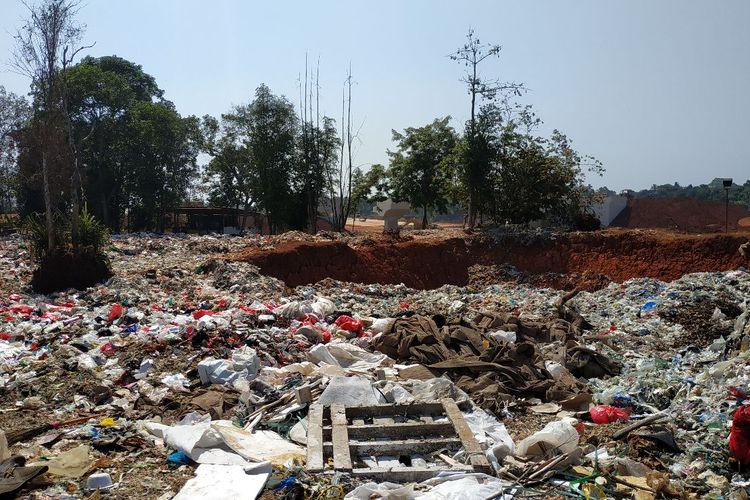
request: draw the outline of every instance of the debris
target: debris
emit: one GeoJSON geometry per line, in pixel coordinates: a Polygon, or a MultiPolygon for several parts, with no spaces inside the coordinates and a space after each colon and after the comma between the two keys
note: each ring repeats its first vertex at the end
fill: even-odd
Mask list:
{"type": "Polygon", "coordinates": [[[241,465],[214,465],[202,464],[195,471],[195,477],[189,480],[173,499],[176,500],[189,500],[197,498],[208,500],[223,500],[229,498],[256,498],[262,490],[271,472],[268,467],[261,467],[248,473],[241,465]]]}

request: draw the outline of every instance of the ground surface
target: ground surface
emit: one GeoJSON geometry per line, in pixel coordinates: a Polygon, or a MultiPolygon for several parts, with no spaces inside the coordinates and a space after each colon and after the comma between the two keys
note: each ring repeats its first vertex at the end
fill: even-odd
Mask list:
{"type": "MultiPolygon", "coordinates": [[[[590,381],[592,394],[605,399],[624,392],[641,412],[674,411],[673,432],[682,450],[679,454],[639,450],[635,443],[614,442],[610,437],[622,424],[581,427],[581,443],[647,462],[653,469],[703,496],[711,490],[698,475],[711,470],[728,481],[719,489],[725,493],[737,467],[728,461],[726,425],[736,402],[728,397],[730,387],[748,387],[747,352],[736,355],[739,339],[730,340],[750,289],[750,276],[744,271],[721,272],[748,266],[736,251],[750,234],[686,235],[660,231],[616,230],[591,233],[563,233],[492,231],[470,235],[456,229],[405,232],[397,240],[373,233],[349,235],[289,233],[273,237],[181,237],[137,236],[116,238],[109,253],[116,276],[105,284],[85,290],[42,296],[29,293],[30,264],[24,242],[14,237],[0,241],[0,335],[0,393],[0,428],[11,433],[44,423],[91,417],[85,423],[66,426],[48,444],[38,435],[14,443],[12,451],[42,463],[82,444],[91,445],[89,469],[80,477],[63,479],[50,475],[22,493],[30,498],[86,498],[85,477],[92,472],[108,472],[120,485],[109,498],[170,498],[194,473],[194,466],[168,463],[168,450],[143,431],[143,422],[157,419],[170,424],[198,408],[193,400],[203,392],[195,367],[205,357],[227,358],[235,347],[249,345],[261,353],[263,367],[278,367],[305,360],[310,346],[295,336],[289,322],[278,318],[273,329],[266,328],[249,309],[319,296],[330,298],[336,309],[366,318],[393,317],[408,311],[427,316],[439,314],[455,321],[476,311],[510,314],[532,321],[545,321],[554,315],[565,290],[586,289],[569,302],[592,326],[580,340],[624,364],[619,377],[590,381]],[[186,393],[168,388],[163,377],[184,374],[191,387],[186,393]],[[153,359],[154,367],[142,384],[129,377],[145,359],[153,359]],[[200,322],[194,313],[210,309],[223,323],[200,322]],[[81,355],[93,355],[103,364],[87,369],[81,355]],[[124,305],[123,316],[109,321],[112,304],[124,305]],[[154,389],[166,392],[163,400],[152,402],[154,389]],[[101,423],[105,416],[117,420],[112,428],[101,423]]],[[[519,398],[502,418],[515,442],[540,430],[555,414],[533,414],[531,398],[519,398]]],[[[237,391],[224,395],[224,418],[237,418],[237,391]]],[[[291,390],[300,379],[279,382],[272,398],[291,390]]]]}
{"type": "Polygon", "coordinates": [[[575,288],[577,280],[586,290],[607,284],[607,280],[622,281],[636,277],[648,277],[670,281],[690,272],[720,271],[748,265],[738,251],[739,246],[750,239],[750,233],[688,235],[659,230],[613,230],[578,233],[516,233],[498,230],[469,235],[458,229],[404,232],[401,237],[368,234],[324,240],[307,237],[300,239],[278,238],[261,247],[252,247],[230,254],[227,258],[257,265],[263,273],[279,278],[291,286],[313,283],[325,278],[366,283],[403,283],[410,287],[424,289],[435,288],[445,284],[468,285],[471,277],[481,281],[482,269],[497,274],[497,266],[510,264],[520,271],[535,275],[536,283],[561,288],[575,288]]]}

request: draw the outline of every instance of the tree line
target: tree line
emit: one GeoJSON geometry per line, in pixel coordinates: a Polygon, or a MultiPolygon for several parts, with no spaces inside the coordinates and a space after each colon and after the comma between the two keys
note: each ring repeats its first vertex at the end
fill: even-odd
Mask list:
{"type": "Polygon", "coordinates": [[[155,81],[139,64],[116,56],[73,58],[84,49],[82,27],[75,21],[78,5],[74,0],[45,0],[30,9],[30,21],[17,34],[16,66],[33,80],[29,100],[0,89],[0,210],[45,214],[50,235],[55,213],[74,221],[83,207],[112,231],[165,230],[166,214],[199,197],[214,205],[263,214],[272,233],[297,228],[315,233],[319,216],[325,217],[336,230],[344,230],[347,220],[367,205],[388,197],[409,202],[427,225],[428,215],[459,204],[465,209],[467,227],[488,223],[524,223],[541,218],[568,225],[582,216],[595,193],[585,184],[585,173],[602,173],[601,163],[574,150],[568,137],[556,130],[548,137],[539,135],[540,118],[517,100],[526,92],[523,85],[480,77],[482,62],[499,56],[500,46],[482,44],[472,31],[451,58],[464,66],[470,118],[459,131],[452,126],[450,116],[392,133],[395,148],[388,150],[389,165],[356,166],[352,150],[356,135],[352,122],[352,74],[349,68],[342,90],[340,116],[334,117],[320,109],[319,64],[312,68],[306,62],[297,103],[261,84],[247,102],[233,107],[219,117],[182,116],[155,81]],[[202,153],[210,160],[201,167],[198,160],[202,153]]]}

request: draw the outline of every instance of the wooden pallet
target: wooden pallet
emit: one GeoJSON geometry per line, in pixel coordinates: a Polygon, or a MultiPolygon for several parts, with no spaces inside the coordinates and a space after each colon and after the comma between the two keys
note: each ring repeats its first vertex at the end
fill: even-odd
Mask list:
{"type": "Polygon", "coordinates": [[[308,418],[307,449],[307,471],[312,472],[322,472],[345,471],[357,476],[396,481],[421,481],[446,471],[479,472],[491,473],[491,467],[454,400],[446,398],[434,403],[390,404],[367,406],[345,406],[338,403],[326,408],[319,404],[311,404],[308,418]],[[425,466],[411,466],[412,460],[422,463],[422,459],[442,450],[448,453],[460,449],[464,449],[469,461],[468,465],[439,460],[425,466]],[[399,457],[400,467],[370,467],[362,460],[373,457],[399,457]]]}

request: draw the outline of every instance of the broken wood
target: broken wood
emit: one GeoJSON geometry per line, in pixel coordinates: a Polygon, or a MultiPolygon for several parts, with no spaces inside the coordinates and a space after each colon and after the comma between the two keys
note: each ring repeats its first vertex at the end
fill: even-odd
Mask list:
{"type": "Polygon", "coordinates": [[[491,473],[492,469],[480,445],[476,440],[473,433],[464,419],[462,414],[455,402],[451,399],[446,398],[441,400],[447,416],[450,421],[454,426],[456,433],[463,444],[465,452],[472,466],[480,472],[491,473]]]}
{"type": "Polygon", "coordinates": [[[334,404],[331,407],[332,433],[334,468],[341,471],[352,471],[352,466],[349,444],[349,439],[347,425],[346,409],[344,405],[340,404],[334,404]]]}
{"type": "Polygon", "coordinates": [[[665,413],[657,413],[634,423],[621,429],[613,434],[613,439],[620,439],[627,436],[631,432],[639,428],[667,417],[668,415],[665,413]]]}
{"type": "Polygon", "coordinates": [[[323,421],[323,406],[315,404],[310,406],[310,410],[308,414],[307,451],[307,459],[306,463],[308,471],[315,472],[322,471],[324,467],[322,421],[323,421]]]}

